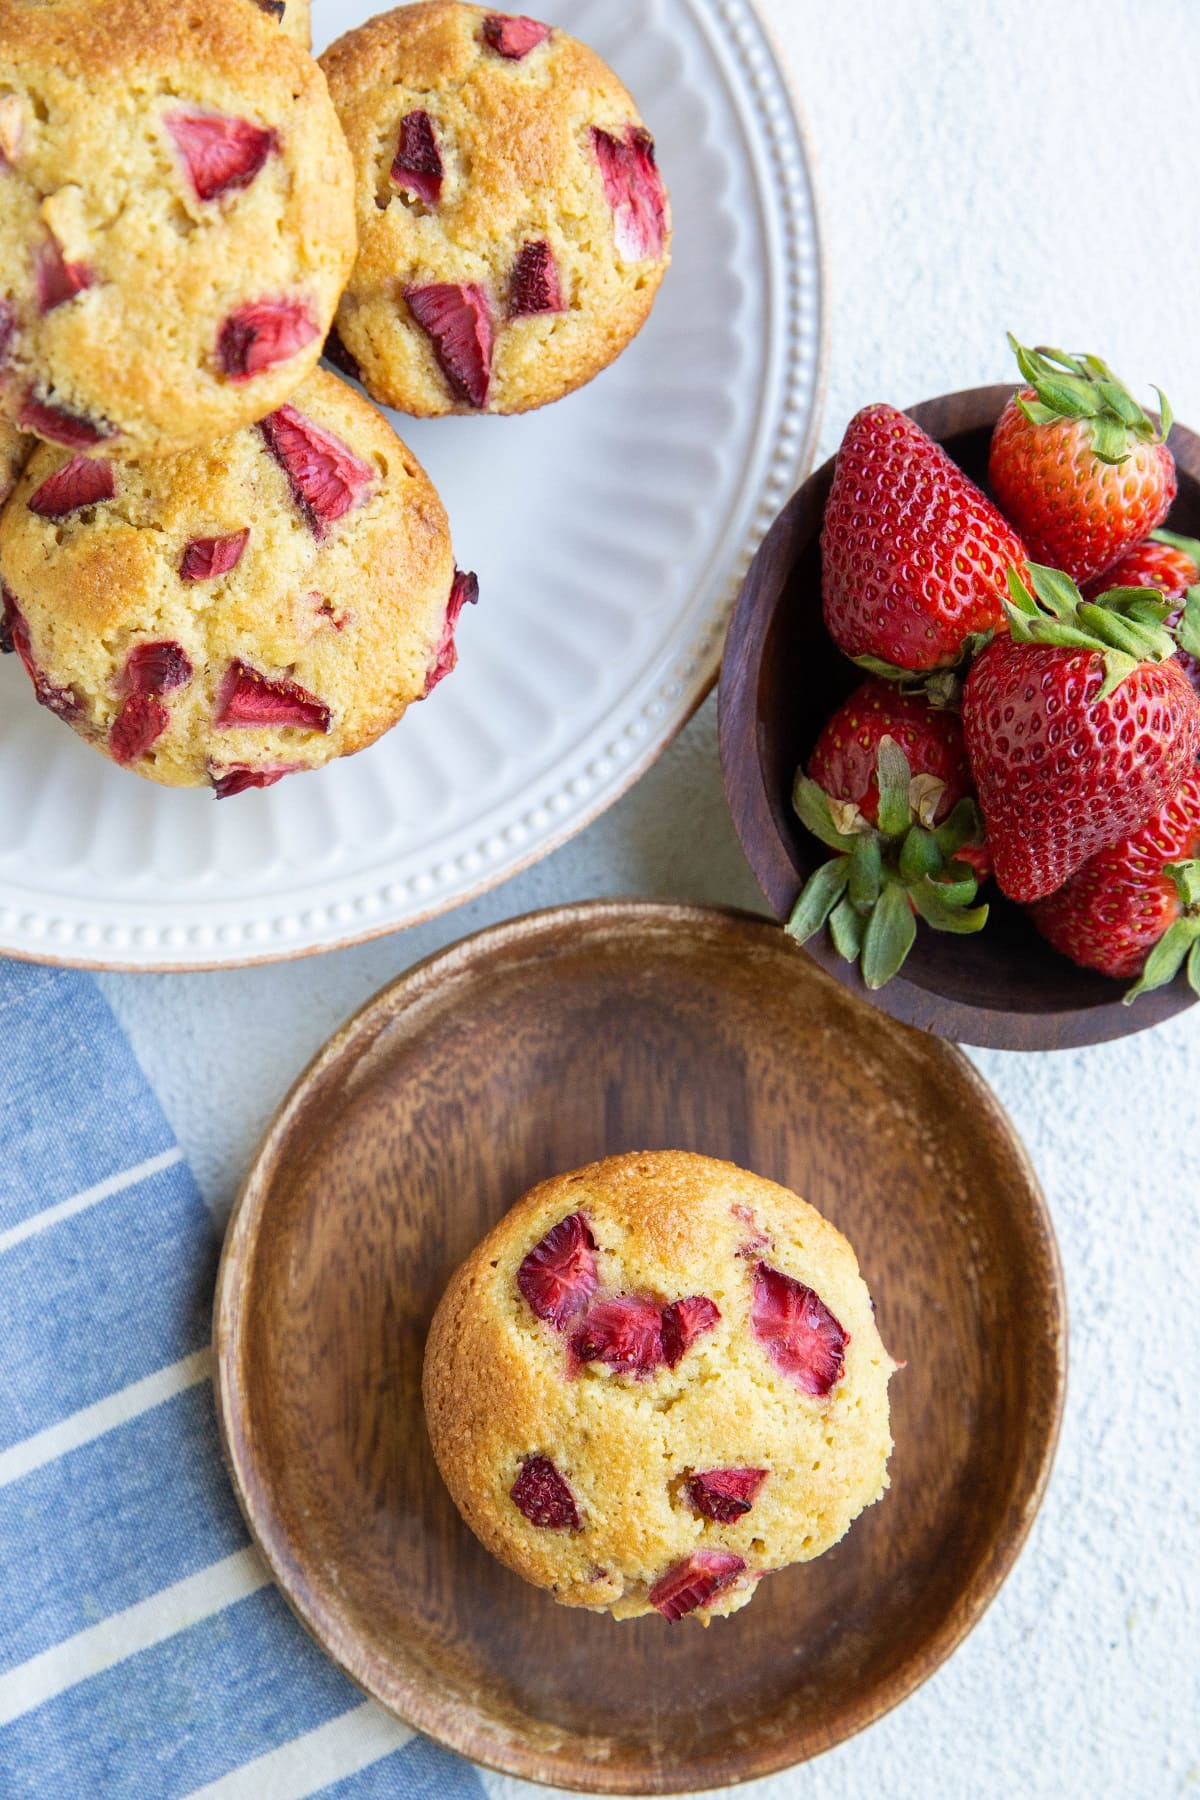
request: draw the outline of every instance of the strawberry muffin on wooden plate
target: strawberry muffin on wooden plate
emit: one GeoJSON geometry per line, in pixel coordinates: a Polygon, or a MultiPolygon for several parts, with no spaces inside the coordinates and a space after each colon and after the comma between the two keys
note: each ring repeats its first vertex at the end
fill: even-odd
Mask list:
{"type": "Polygon", "coordinates": [[[464,602],[476,596],[475,577],[456,572],[443,506],[416,460],[361,394],[319,369],[288,402],[256,425],[181,458],[122,465],[44,445],[37,450],[0,521],[5,648],[20,655],[40,701],[115,762],[153,780],[173,786],[208,785],[222,798],[356,751],[380,736],[455,665],[454,627],[464,602]]]}
{"type": "Polygon", "coordinates": [[[43,6],[0,0],[0,410],[22,429],[74,451],[102,446],[107,458],[135,459],[179,453],[237,429],[278,407],[314,367],[355,253],[349,155],[323,79],[311,60],[256,6],[202,0],[180,7],[163,0],[59,0],[43,6]]]}
{"type": "Polygon", "coordinates": [[[656,1611],[669,1620],[730,1614],[751,1600],[760,1577],[825,1552],[885,1489],[890,1449],[888,1383],[896,1366],[882,1344],[853,1251],[842,1235],[793,1192],[725,1163],[684,1152],[617,1156],[542,1183],[519,1201],[456,1272],[435,1314],[424,1360],[424,1398],[433,1451],[451,1495],[470,1528],[502,1562],[562,1602],[630,1618],[656,1611]]]}
{"type": "Polygon", "coordinates": [[[359,255],[338,315],[335,354],[378,401],[419,417],[459,412],[519,413],[553,401],[590,380],[619,354],[644,324],[669,260],[671,215],[652,140],[627,90],[597,54],[555,27],[451,0],[429,0],[381,15],[339,39],[320,58],[354,158],[359,255]]]}

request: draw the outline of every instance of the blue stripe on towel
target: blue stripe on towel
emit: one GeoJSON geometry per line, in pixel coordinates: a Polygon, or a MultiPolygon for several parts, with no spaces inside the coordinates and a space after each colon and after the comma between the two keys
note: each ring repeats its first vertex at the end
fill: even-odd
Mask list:
{"type": "Polygon", "coordinates": [[[4,1800],[175,1800],[362,1703],[361,1696],[303,1632],[274,1588],[266,1588],[84,1682],[0,1731],[0,1793],[4,1800]]]}
{"type": "Polygon", "coordinates": [[[483,1800],[486,1792],[476,1768],[420,1736],[358,1773],[319,1790],[319,1800],[483,1800]]]}
{"type": "Polygon", "coordinates": [[[177,1164],[0,1253],[0,1317],[3,1321],[3,1354],[0,1358],[0,1449],[6,1448],[186,1355],[208,1341],[217,1246],[213,1223],[186,1165],[177,1164]]]}
{"type": "Polygon", "coordinates": [[[0,1670],[16,1665],[240,1549],[248,1539],[233,1493],[223,1475],[211,1387],[207,1382],[180,1394],[100,1438],[0,1489],[0,1617],[5,1622],[0,1643],[0,1670]]]}
{"type": "Polygon", "coordinates": [[[174,1137],[139,1067],[93,981],[74,973],[0,961],[0,1043],[3,1047],[3,1077],[0,1090],[0,1232],[130,1166],[171,1147],[174,1137]]]}

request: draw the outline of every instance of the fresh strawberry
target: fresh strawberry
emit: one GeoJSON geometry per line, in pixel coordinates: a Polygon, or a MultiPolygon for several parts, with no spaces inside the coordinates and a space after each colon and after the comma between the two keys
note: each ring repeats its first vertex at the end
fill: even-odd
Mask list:
{"type": "Polygon", "coordinates": [[[461,571],[456,567],[441,635],[428,670],[422,698],[427,698],[440,681],[456,667],[458,658],[455,640],[455,633],[459,617],[465,605],[477,603],[479,594],[478,579],[474,573],[461,571]]]}
{"type": "Polygon", "coordinates": [[[290,679],[272,680],[237,659],[230,666],[217,701],[214,724],[226,728],[240,727],[281,729],[290,727],[325,733],[329,728],[331,715],[329,706],[290,679]]]}
{"type": "Polygon", "coordinates": [[[35,274],[40,310],[43,315],[74,298],[76,294],[89,288],[93,281],[92,273],[84,263],[66,261],[57,239],[51,233],[34,254],[35,274]]]}
{"type": "Polygon", "coordinates": [[[1126,996],[1127,1002],[1172,980],[1186,959],[1189,983],[1200,994],[1200,771],[1192,769],[1168,800],[1130,836],[1093,856],[1061,889],[1030,908],[1037,927],[1055,948],[1079,964],[1121,979],[1141,977],[1126,996]]]}
{"type": "Polygon", "coordinates": [[[722,1315],[709,1297],[697,1295],[673,1302],[662,1309],[661,1334],[663,1359],[669,1368],[675,1368],[695,1341],[718,1324],[722,1315]]]}
{"type": "Polygon", "coordinates": [[[991,870],[980,815],[969,795],[970,780],[958,718],[875,678],[858,689],[831,718],[818,739],[806,773],[797,775],[793,797],[796,814],[811,833],[838,854],[815,870],[798,899],[786,930],[803,943],[828,922],[833,943],[844,960],[859,961],[865,985],[877,989],[898,972],[915,940],[917,913],[934,929],[962,934],[977,931],[987,922],[987,906],[975,906],[979,883],[991,870]]]}
{"type": "Polygon", "coordinates": [[[588,1310],[570,1342],[570,1357],[574,1366],[597,1362],[618,1371],[643,1375],[651,1372],[664,1362],[663,1323],[661,1309],[651,1300],[634,1296],[621,1296],[595,1302],[588,1310]]]}
{"type": "Polygon", "coordinates": [[[823,613],[827,629],[840,649],[864,668],[887,677],[953,667],[975,651],[988,634],[1004,627],[1005,568],[1023,564],[1026,555],[1017,535],[984,494],[921,427],[889,404],[865,407],[851,420],[839,448],[821,533],[823,613]]]}
{"type": "Polygon", "coordinates": [[[24,400],[18,414],[18,422],[22,428],[44,439],[67,448],[84,449],[98,444],[113,434],[111,428],[97,424],[81,415],[38,399],[31,393],[24,400]]]}
{"type": "Polygon", "coordinates": [[[256,126],[246,119],[206,113],[178,111],[166,114],[164,121],[185,164],[197,197],[204,202],[250,185],[278,145],[278,137],[274,130],[256,126]]]}
{"type": "Polygon", "coordinates": [[[490,385],[493,331],[490,307],[484,288],[476,284],[435,283],[404,288],[404,296],[414,321],[429,336],[434,355],[455,397],[477,409],[486,406],[490,385]]]}
{"type": "MultiPolygon", "coordinates": [[[[1200,541],[1160,528],[1148,539],[1123,553],[1105,578],[1097,580],[1084,590],[1088,599],[1108,587],[1140,586],[1158,588],[1170,601],[1186,601],[1191,589],[1200,583],[1200,541]]],[[[1200,693],[1200,634],[1195,616],[1188,622],[1183,608],[1169,614],[1166,623],[1168,629],[1179,629],[1177,658],[1193,686],[1200,693]]]]}
{"type": "Polygon", "coordinates": [[[186,546],[180,568],[180,576],[183,581],[191,583],[215,578],[231,571],[240,561],[250,534],[248,527],[237,532],[221,536],[191,539],[186,546]]]}
{"type": "Polygon", "coordinates": [[[436,205],[440,199],[444,176],[444,168],[433,123],[428,112],[418,109],[406,114],[401,121],[396,152],[390,170],[391,181],[396,187],[408,191],[427,205],[436,205]]]}
{"type": "Polygon", "coordinates": [[[70,722],[81,718],[82,708],[73,689],[52,682],[39,667],[33,654],[28,624],[14,596],[4,583],[0,580],[0,653],[17,654],[33,685],[37,701],[62,719],[70,722]]]}
{"type": "Polygon", "coordinates": [[[686,1559],[669,1570],[650,1590],[649,1601],[663,1617],[673,1622],[706,1605],[741,1574],[746,1566],[744,1559],[731,1552],[711,1550],[694,1550],[686,1559]]]}
{"type": "Polygon", "coordinates": [[[264,789],[273,786],[289,774],[305,768],[303,764],[278,765],[265,768],[253,768],[242,765],[221,765],[209,763],[208,774],[217,799],[232,797],[250,789],[264,789]]]}
{"type": "Polygon", "coordinates": [[[1081,584],[1108,570],[1125,549],[1144,538],[1165,519],[1176,492],[1175,463],[1165,441],[1171,422],[1170,408],[1159,390],[1161,424],[1156,424],[1099,358],[1024,347],[1009,335],[1026,386],[1008,402],[994,430],[988,471],[999,505],[1020,531],[1031,559],[1060,569],[1081,584]]]}
{"type": "Polygon", "coordinates": [[[364,500],[375,481],[374,470],[351,451],[345,443],[290,405],[285,405],[260,422],[258,428],[268,449],[284,471],[296,503],[317,539],[324,539],[335,522],[364,500]]]}
{"type": "Polygon", "coordinates": [[[235,383],[240,384],[294,356],[317,336],[318,325],[306,300],[299,299],[279,299],[246,303],[226,318],[219,333],[216,352],[219,368],[235,383]]]}
{"type": "Polygon", "coordinates": [[[696,1510],[704,1516],[719,1523],[730,1523],[750,1512],[755,1498],[768,1472],[760,1468],[725,1468],[696,1473],[687,1480],[688,1496],[696,1510]]]}
{"type": "Polygon", "coordinates": [[[607,200],[613,213],[615,245],[621,257],[631,262],[662,256],[667,234],[667,197],[657,166],[653,138],[643,127],[628,124],[620,137],[598,127],[592,127],[592,140],[607,200]]]}
{"type": "Polygon", "coordinates": [[[562,1220],[526,1255],[519,1268],[516,1279],[519,1290],[536,1315],[561,1330],[586,1309],[599,1281],[595,1251],[595,1240],[584,1214],[575,1213],[562,1220]]]}
{"type": "Polygon", "coordinates": [[[109,748],[114,760],[122,764],[128,764],[144,756],[166,729],[170,721],[169,711],[155,695],[135,692],[126,701],[110,729],[109,748]]]}
{"type": "Polygon", "coordinates": [[[509,292],[509,317],[561,312],[564,308],[558,268],[549,245],[544,239],[524,242],[514,265],[509,292]]]}
{"type": "Polygon", "coordinates": [[[126,660],[123,676],[124,690],[132,694],[157,695],[183,685],[191,678],[193,671],[191,662],[182,646],[173,640],[142,641],[134,647],[126,660]]]}
{"type": "Polygon", "coordinates": [[[851,1338],[813,1288],[760,1261],[753,1274],[751,1316],[752,1328],[773,1364],[805,1393],[818,1399],[827,1396],[842,1377],[846,1349],[851,1338]]]}
{"type": "Polygon", "coordinates": [[[1059,572],[1031,564],[1032,594],[1016,574],[1011,575],[1010,637],[995,639],[976,660],[967,682],[962,710],[966,745],[987,829],[998,883],[1013,900],[1036,901],[1060,887],[1098,851],[1126,837],[1166,800],[1186,775],[1200,749],[1200,699],[1176,660],[1174,639],[1162,624],[1171,604],[1138,587],[1111,590],[1093,602],[1084,602],[1073,582],[1059,572]]]}
{"type": "Polygon", "coordinates": [[[115,480],[111,464],[101,459],[91,459],[79,454],[45,479],[26,502],[30,511],[45,518],[57,519],[88,506],[113,499],[115,492],[115,480]]]}
{"type": "Polygon", "coordinates": [[[525,1458],[510,1493],[513,1503],[534,1526],[545,1529],[580,1529],[580,1521],[576,1502],[572,1490],[551,1459],[545,1456],[538,1455],[525,1458]]]}
{"type": "Polygon", "coordinates": [[[527,16],[491,14],[484,19],[481,29],[482,40],[492,51],[509,60],[521,60],[550,36],[551,28],[527,16]]]}

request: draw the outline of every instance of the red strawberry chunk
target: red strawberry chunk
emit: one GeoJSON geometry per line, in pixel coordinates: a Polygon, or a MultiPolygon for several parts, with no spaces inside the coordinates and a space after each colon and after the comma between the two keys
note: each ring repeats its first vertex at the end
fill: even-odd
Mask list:
{"type": "Polygon", "coordinates": [[[576,1502],[570,1487],[550,1458],[538,1455],[526,1458],[511,1490],[511,1497],[522,1514],[537,1528],[579,1530],[580,1522],[576,1502]]]}
{"type": "Polygon", "coordinates": [[[358,457],[342,441],[288,404],[262,420],[258,426],[268,449],[284,471],[296,503],[317,539],[327,537],[330,526],[363,500],[376,479],[372,468],[358,457]]]}
{"type": "Polygon", "coordinates": [[[727,1468],[695,1473],[687,1482],[688,1495],[695,1509],[704,1516],[718,1523],[730,1523],[749,1512],[759,1489],[766,1478],[767,1471],[760,1468],[727,1468]]]}
{"type": "Polygon", "coordinates": [[[335,328],[331,328],[322,351],[323,358],[354,380],[361,382],[362,376],[360,365],[347,348],[335,328]]]}
{"type": "Polygon", "coordinates": [[[193,671],[191,661],[181,645],[172,640],[140,642],[130,652],[124,668],[124,683],[128,693],[144,695],[157,695],[183,685],[191,678],[193,671]]]}
{"type": "Polygon", "coordinates": [[[89,268],[83,263],[66,261],[57,239],[50,235],[34,252],[34,264],[40,311],[44,315],[92,285],[93,277],[89,268]]]}
{"type": "Polygon", "coordinates": [[[662,1310],[662,1342],[663,1358],[669,1368],[674,1368],[698,1337],[713,1329],[722,1316],[715,1304],[705,1296],[694,1296],[673,1302],[662,1310]]]}
{"type": "Polygon", "coordinates": [[[7,586],[0,582],[0,599],[3,609],[0,625],[0,652],[8,654],[16,652],[32,682],[38,702],[64,720],[72,721],[80,717],[82,709],[73,689],[55,684],[40,670],[33,656],[28,624],[15,598],[7,586]]]}
{"type": "Polygon", "coordinates": [[[729,1551],[696,1550],[666,1573],[650,1590],[649,1601],[663,1617],[673,1622],[706,1605],[721,1591],[730,1585],[746,1568],[744,1559],[729,1551]]]}
{"type": "Polygon", "coordinates": [[[414,320],[430,337],[434,355],[455,397],[478,409],[486,405],[490,384],[493,329],[489,303],[484,289],[477,284],[438,283],[406,287],[403,293],[414,320]]]}
{"type": "Polygon", "coordinates": [[[754,1271],[751,1316],[753,1330],[764,1346],[771,1361],[806,1393],[819,1398],[828,1395],[843,1373],[845,1349],[851,1338],[813,1289],[760,1261],[754,1271]]]}
{"type": "Polygon", "coordinates": [[[16,315],[11,303],[0,299],[0,367],[5,366],[8,362],[16,332],[16,315]]]}
{"type": "Polygon", "coordinates": [[[509,299],[509,312],[511,317],[564,311],[558,266],[546,240],[534,240],[523,243],[513,269],[509,299]]]}
{"type": "Polygon", "coordinates": [[[113,499],[115,492],[115,479],[111,465],[107,461],[88,458],[79,454],[40,484],[27,503],[30,511],[45,518],[60,518],[87,506],[113,499]]]}
{"type": "Polygon", "coordinates": [[[255,768],[239,765],[220,767],[211,764],[208,770],[209,778],[218,799],[234,796],[249,789],[264,789],[273,786],[287,775],[305,768],[304,764],[291,764],[264,768],[255,768]]]}
{"type": "Polygon", "coordinates": [[[200,201],[209,201],[227,192],[247,188],[261,170],[270,154],[279,147],[276,131],[254,125],[245,119],[214,114],[177,111],[165,116],[165,123],[184,161],[194,189],[200,201]]]}
{"type": "Polygon", "coordinates": [[[577,1212],[562,1220],[524,1258],[516,1277],[519,1290],[536,1315],[561,1330],[586,1307],[598,1284],[594,1237],[584,1215],[577,1212]]]}
{"type": "Polygon", "coordinates": [[[520,60],[550,36],[551,28],[527,16],[492,14],[486,17],[481,28],[481,36],[486,46],[507,60],[520,60]]]}
{"type": "Polygon", "coordinates": [[[282,21],[286,12],[286,0],[254,0],[259,10],[277,21],[282,21]]]}
{"type": "Polygon", "coordinates": [[[119,763],[128,764],[144,756],[166,729],[170,720],[169,710],[152,694],[134,693],[125,702],[110,731],[109,746],[113,758],[119,763]]]}
{"type": "Polygon", "coordinates": [[[290,727],[321,732],[328,732],[331,715],[329,707],[302,687],[288,679],[272,680],[236,659],[231,665],[220,692],[214,723],[220,727],[243,727],[281,729],[290,727]]]}
{"type": "Polygon", "coordinates": [[[249,527],[228,535],[191,539],[187,545],[181,562],[180,574],[182,581],[191,582],[212,579],[231,571],[239,562],[249,537],[249,527]]]}
{"type": "Polygon", "coordinates": [[[427,205],[436,205],[440,198],[444,175],[444,168],[432,120],[426,111],[418,109],[406,114],[401,122],[396,153],[390,170],[391,180],[397,187],[408,190],[427,205]]]}
{"type": "Polygon", "coordinates": [[[318,325],[306,300],[261,300],[247,303],[226,318],[218,336],[217,359],[221,369],[234,383],[241,384],[281,362],[288,361],[318,335],[318,325]]]}
{"type": "Polygon", "coordinates": [[[18,423],[25,429],[47,440],[68,448],[81,449],[93,446],[114,434],[109,428],[96,425],[90,420],[67,410],[39,400],[31,394],[26,397],[18,416],[18,423]]]}
{"type": "Polygon", "coordinates": [[[465,603],[477,603],[479,591],[478,580],[474,573],[461,571],[456,568],[441,636],[428,671],[422,698],[426,698],[442,679],[455,668],[458,661],[454,630],[465,603]]]}
{"type": "Polygon", "coordinates": [[[633,1296],[623,1296],[600,1301],[591,1306],[571,1340],[570,1357],[574,1366],[597,1362],[618,1371],[644,1375],[659,1367],[664,1361],[662,1314],[658,1306],[650,1300],[633,1296]]]}
{"type": "Polygon", "coordinates": [[[653,140],[646,129],[629,124],[620,138],[596,126],[592,130],[592,139],[609,205],[613,210],[615,239],[619,254],[628,261],[661,257],[666,239],[666,194],[656,163],[653,140]]]}

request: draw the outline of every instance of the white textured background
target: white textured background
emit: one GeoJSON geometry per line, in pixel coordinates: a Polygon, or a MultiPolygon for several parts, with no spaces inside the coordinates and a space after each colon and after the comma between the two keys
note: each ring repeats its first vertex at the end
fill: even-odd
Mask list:
{"type": "MultiPolygon", "coordinates": [[[[822,458],[856,407],[878,398],[903,403],[1009,374],[1003,331],[1101,352],[1133,383],[1162,382],[1182,419],[1200,423],[1200,244],[1195,197],[1200,157],[1200,8],[1186,0],[760,0],[790,61],[812,131],[824,200],[833,331],[822,458]]],[[[1058,1223],[1071,1304],[1072,1366],[1065,1432],[1048,1500],[1019,1566],[987,1617],[948,1665],[900,1711],[813,1765],[759,1785],[782,1800],[1034,1797],[1155,1800],[1200,1789],[1200,1009],[1156,1032],[1078,1054],[976,1056],[1030,1147],[1058,1223]]],[[[726,817],[716,758],[712,700],[653,772],[586,835],[491,895],[430,926],[326,958],[256,972],[102,979],[216,1209],[225,1210],[267,1117],[304,1062],[347,1014],[409,963],[483,923],[555,902],[604,894],[638,893],[753,906],[759,903],[726,817]]]]}

